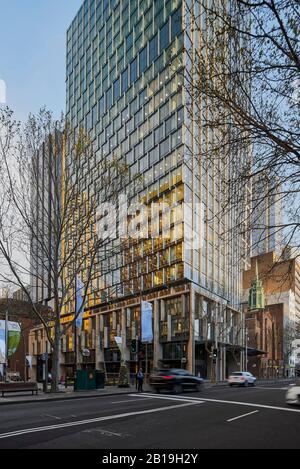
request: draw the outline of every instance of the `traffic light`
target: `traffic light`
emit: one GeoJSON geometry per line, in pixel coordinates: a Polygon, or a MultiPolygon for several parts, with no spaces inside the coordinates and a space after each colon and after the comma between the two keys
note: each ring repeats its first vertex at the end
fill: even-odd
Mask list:
{"type": "Polygon", "coordinates": [[[213,359],[213,364],[216,364],[217,362],[218,351],[217,349],[213,349],[212,357],[213,359]]]}
{"type": "Polygon", "coordinates": [[[132,339],[134,340],[131,340],[131,353],[137,353],[138,351],[138,344],[136,339],[132,339]]]}

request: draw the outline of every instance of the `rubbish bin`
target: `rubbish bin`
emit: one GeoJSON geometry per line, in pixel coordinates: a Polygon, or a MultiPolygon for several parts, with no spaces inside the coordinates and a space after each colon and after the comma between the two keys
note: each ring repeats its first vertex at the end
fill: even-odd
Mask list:
{"type": "Polygon", "coordinates": [[[105,373],[99,370],[96,370],[95,375],[96,385],[96,389],[104,389],[105,385],[105,373]]]}
{"type": "Polygon", "coordinates": [[[91,390],[96,389],[96,385],[95,372],[94,370],[77,370],[76,377],[76,391],[85,390],[91,390]]]}

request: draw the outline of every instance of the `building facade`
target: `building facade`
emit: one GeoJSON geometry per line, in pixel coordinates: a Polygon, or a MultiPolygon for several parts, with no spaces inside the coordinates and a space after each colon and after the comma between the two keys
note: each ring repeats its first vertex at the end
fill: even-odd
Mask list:
{"type": "MultiPolygon", "coordinates": [[[[103,192],[103,182],[106,176],[103,162],[115,160],[125,163],[129,173],[129,181],[124,190],[129,214],[126,218],[128,229],[121,243],[115,240],[115,250],[107,249],[107,258],[99,260],[95,268],[98,273],[89,292],[78,349],[90,349],[89,357],[79,355],[82,367],[104,368],[109,373],[118,373],[121,357],[114,337],[121,336],[126,346],[126,359],[132,372],[139,363],[147,370],[164,365],[186,368],[205,377],[215,376],[223,380],[230,371],[244,367],[244,324],[240,306],[242,295],[242,271],[241,258],[242,240],[226,237],[235,219],[234,212],[220,218],[215,215],[221,211],[222,191],[220,174],[224,171],[221,161],[213,166],[204,157],[198,158],[201,123],[196,124],[189,116],[188,99],[186,88],[187,72],[194,66],[191,56],[200,48],[199,39],[193,32],[193,24],[198,14],[192,12],[193,2],[178,0],[85,0],[67,32],[67,118],[75,132],[84,128],[93,144],[94,151],[86,165],[86,173],[80,185],[88,200],[103,192]],[[141,335],[141,299],[153,303],[153,342],[135,354],[130,351],[130,342],[141,335]],[[211,353],[215,347],[219,352],[215,363],[211,353]]],[[[62,375],[72,375],[74,368],[74,335],[72,331],[62,342],[62,375]]],[[[71,300],[61,321],[69,321],[75,307],[71,300]]],[[[44,352],[45,342],[39,337],[40,353],[44,352]]],[[[66,168],[71,165],[66,155],[66,168]]]]}
{"type": "Polygon", "coordinates": [[[249,359],[249,371],[262,377],[293,376],[295,372],[295,365],[293,361],[293,345],[296,335],[296,329],[300,319],[300,266],[297,258],[287,259],[283,261],[273,252],[251,258],[251,268],[245,271],[243,276],[244,288],[244,306],[245,316],[248,333],[248,347],[257,351],[256,356],[249,359]],[[251,285],[257,274],[263,287],[265,303],[262,308],[254,309],[249,308],[248,298],[251,285]]]}
{"type": "Polygon", "coordinates": [[[282,250],[282,242],[283,234],[280,227],[282,224],[282,214],[281,187],[275,175],[262,173],[255,177],[252,184],[252,216],[251,225],[252,237],[251,241],[252,245],[252,256],[266,254],[273,251],[278,255],[282,250]]]}
{"type": "Polygon", "coordinates": [[[32,214],[30,231],[31,239],[30,262],[30,289],[32,301],[37,303],[38,301],[51,306],[52,294],[52,263],[55,247],[55,236],[53,232],[55,229],[55,218],[59,216],[61,197],[61,186],[62,140],[60,132],[57,131],[45,140],[37,152],[32,157],[32,183],[31,200],[32,214]]]}

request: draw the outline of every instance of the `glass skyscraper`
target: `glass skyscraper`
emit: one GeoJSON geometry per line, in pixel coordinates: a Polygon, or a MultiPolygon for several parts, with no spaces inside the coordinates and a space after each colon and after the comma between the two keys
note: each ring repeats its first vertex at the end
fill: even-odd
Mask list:
{"type": "MultiPolygon", "coordinates": [[[[213,167],[202,157],[198,159],[201,123],[196,126],[190,117],[190,106],[185,84],[187,70],[194,67],[190,52],[199,48],[199,40],[192,28],[193,17],[188,8],[193,2],[178,0],[85,0],[67,32],[67,119],[75,130],[84,128],[92,142],[94,151],[87,165],[82,187],[87,199],[95,195],[105,179],[104,161],[116,160],[126,164],[129,180],[125,192],[131,207],[138,206],[130,229],[140,235],[130,237],[112,254],[99,261],[87,304],[81,346],[91,349],[90,358],[85,360],[87,366],[99,368],[105,366],[106,372],[118,372],[121,357],[114,338],[120,335],[126,344],[126,358],[131,370],[135,371],[138,361],[148,370],[162,363],[178,367],[182,366],[209,377],[213,364],[211,349],[218,348],[217,373],[222,380],[233,364],[232,353],[240,352],[243,339],[242,317],[239,308],[241,293],[240,241],[222,235],[234,219],[234,214],[218,217],[222,200],[222,189],[218,172],[222,171],[221,163],[213,167]],[[154,338],[147,351],[147,362],[143,343],[137,355],[130,350],[131,341],[141,336],[141,299],[152,303],[154,338]],[[147,216],[139,217],[141,204],[147,208],[147,216]]],[[[67,355],[72,349],[73,340],[67,338],[62,352],[67,355]]],[[[65,317],[73,311],[71,303],[65,317]]]]}

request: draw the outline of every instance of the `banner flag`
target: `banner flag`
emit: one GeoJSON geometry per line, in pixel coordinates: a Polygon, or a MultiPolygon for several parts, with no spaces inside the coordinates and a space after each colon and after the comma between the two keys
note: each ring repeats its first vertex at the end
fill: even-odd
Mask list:
{"type": "Polygon", "coordinates": [[[82,291],[84,287],[83,283],[82,283],[81,279],[76,276],[76,317],[77,315],[76,322],[76,326],[81,329],[83,320],[84,308],[82,291]]]}
{"type": "Polygon", "coordinates": [[[153,340],[153,327],[152,323],[153,309],[152,304],[148,302],[144,301],[142,301],[142,307],[141,324],[142,328],[141,341],[144,342],[152,342],[153,340]]]}

